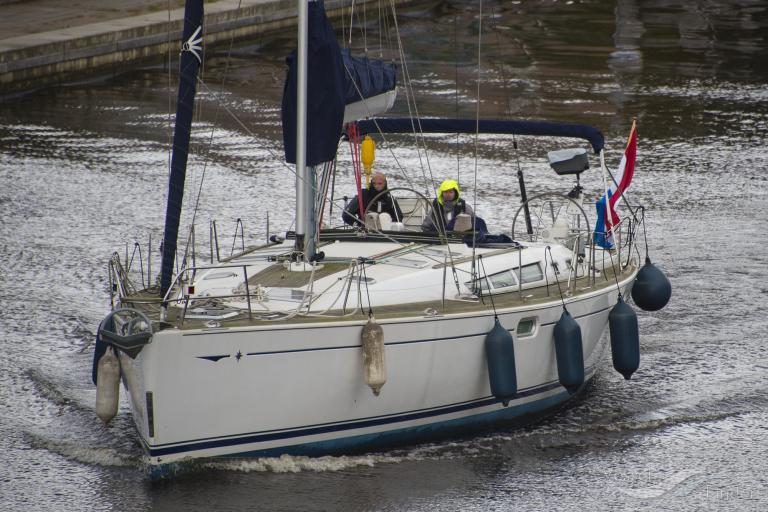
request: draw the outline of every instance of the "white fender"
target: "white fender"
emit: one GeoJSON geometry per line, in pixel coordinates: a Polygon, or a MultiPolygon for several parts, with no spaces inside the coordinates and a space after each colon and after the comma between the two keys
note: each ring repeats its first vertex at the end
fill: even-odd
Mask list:
{"type": "Polygon", "coordinates": [[[96,413],[106,426],[117,414],[119,397],[120,368],[118,359],[111,345],[99,360],[97,370],[96,413]]]}
{"type": "Polygon", "coordinates": [[[361,334],[364,370],[366,383],[373,391],[374,395],[378,396],[386,380],[385,348],[383,330],[375,321],[372,316],[363,328],[361,334]]]}

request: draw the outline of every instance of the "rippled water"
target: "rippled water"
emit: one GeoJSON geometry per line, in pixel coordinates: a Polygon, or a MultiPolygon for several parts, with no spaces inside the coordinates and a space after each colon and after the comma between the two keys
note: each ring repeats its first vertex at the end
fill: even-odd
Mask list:
{"type": "MultiPolygon", "coordinates": [[[[45,89],[2,105],[0,116],[0,337],[0,510],[14,510],[756,510],[768,508],[766,340],[768,336],[768,271],[764,254],[768,213],[765,142],[768,137],[768,6],[759,1],[596,1],[484,2],[480,111],[487,117],[553,118],[599,125],[607,136],[610,166],[617,163],[633,116],[639,124],[638,166],[630,200],[648,207],[652,256],[674,283],[673,301],[661,313],[640,313],[642,366],[630,383],[611,370],[609,360],[582,400],[540,425],[483,437],[364,456],[311,459],[293,457],[207,464],[162,484],[151,484],[144,476],[140,450],[125,401],[112,425],[102,428],[93,411],[95,392],[90,382],[91,346],[96,325],[108,309],[106,262],[111,252],[161,232],[167,163],[168,73],[151,66],[102,81],[45,89]]],[[[284,57],[292,42],[287,35],[239,45],[226,60],[226,46],[209,51],[196,140],[214,144],[191,159],[188,189],[195,192],[206,173],[198,221],[218,220],[222,237],[231,236],[237,218],[244,219],[247,239],[264,239],[268,210],[273,231],[291,224],[293,177],[271,153],[280,155],[279,109],[284,57]],[[238,115],[241,125],[216,106],[225,105],[238,115]]],[[[476,102],[478,2],[447,1],[403,9],[399,22],[421,114],[474,116],[476,102]]],[[[480,211],[495,224],[506,223],[518,204],[510,141],[488,139],[478,157],[480,211]]],[[[545,147],[520,139],[530,190],[567,190],[572,185],[529,163],[545,147]]],[[[430,164],[437,178],[457,172],[457,150],[451,137],[431,141],[430,164]]],[[[420,176],[417,155],[392,139],[410,176],[420,176]]],[[[472,150],[459,151],[461,173],[471,195],[472,150]]],[[[600,176],[587,172],[582,182],[593,191],[600,186],[600,176]]],[[[341,193],[352,192],[349,170],[342,170],[341,193]]],[[[400,170],[390,168],[393,184],[406,184],[400,170]]],[[[373,23],[368,36],[379,39],[373,23]]],[[[395,110],[408,112],[401,99],[395,110]]]]}

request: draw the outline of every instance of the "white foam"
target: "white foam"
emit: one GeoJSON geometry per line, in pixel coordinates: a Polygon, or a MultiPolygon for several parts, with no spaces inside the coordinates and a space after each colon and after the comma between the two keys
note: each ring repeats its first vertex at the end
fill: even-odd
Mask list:
{"type": "Polygon", "coordinates": [[[410,457],[395,456],[372,454],[373,455],[349,456],[332,456],[314,457],[285,455],[278,457],[218,460],[205,463],[204,467],[212,469],[245,472],[299,473],[303,471],[322,472],[334,472],[362,466],[367,467],[372,467],[379,464],[397,463],[410,457]]]}

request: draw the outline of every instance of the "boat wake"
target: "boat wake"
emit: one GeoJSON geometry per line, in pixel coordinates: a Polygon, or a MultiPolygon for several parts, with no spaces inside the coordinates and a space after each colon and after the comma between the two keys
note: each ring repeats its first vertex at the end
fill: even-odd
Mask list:
{"type": "Polygon", "coordinates": [[[373,467],[378,465],[402,462],[408,457],[394,456],[383,454],[371,454],[358,456],[329,456],[315,457],[283,455],[279,457],[248,459],[229,459],[206,462],[201,464],[201,468],[217,470],[249,473],[254,472],[288,473],[311,472],[336,472],[361,467],[373,467]]]}
{"type": "Polygon", "coordinates": [[[28,420],[19,427],[29,447],[46,450],[71,460],[90,465],[128,467],[141,467],[142,452],[133,433],[133,426],[128,415],[124,414],[107,427],[93,421],[95,414],[92,404],[95,396],[93,391],[67,386],[69,380],[63,376],[48,375],[39,369],[29,369],[24,372],[24,376],[32,385],[35,392],[42,400],[37,408],[37,417],[34,422],[28,420]]]}
{"type": "Polygon", "coordinates": [[[106,467],[140,467],[142,457],[137,450],[137,455],[124,453],[115,448],[107,446],[86,445],[81,440],[61,439],[54,439],[41,434],[27,432],[26,437],[31,447],[48,451],[59,455],[67,459],[76,461],[85,464],[106,467]]]}
{"type": "MultiPolygon", "coordinates": [[[[46,375],[38,369],[29,369],[24,372],[24,376],[33,384],[34,388],[38,395],[52,404],[61,408],[69,408],[82,413],[94,414],[93,408],[85,403],[86,397],[75,397],[65,392],[58,381],[46,375]]],[[[58,410],[58,415],[61,415],[62,411],[58,410]]]]}

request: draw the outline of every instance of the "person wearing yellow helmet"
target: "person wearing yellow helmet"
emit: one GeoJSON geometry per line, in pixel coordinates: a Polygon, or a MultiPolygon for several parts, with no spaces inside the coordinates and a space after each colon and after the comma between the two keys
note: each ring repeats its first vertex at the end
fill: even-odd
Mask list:
{"type": "Polygon", "coordinates": [[[460,198],[460,188],[458,182],[452,179],[449,179],[442,182],[437,193],[437,198],[432,201],[432,207],[431,214],[426,216],[422,225],[422,229],[426,231],[448,231],[452,230],[456,217],[460,214],[464,213],[474,217],[474,212],[471,207],[464,200],[460,198]]]}

